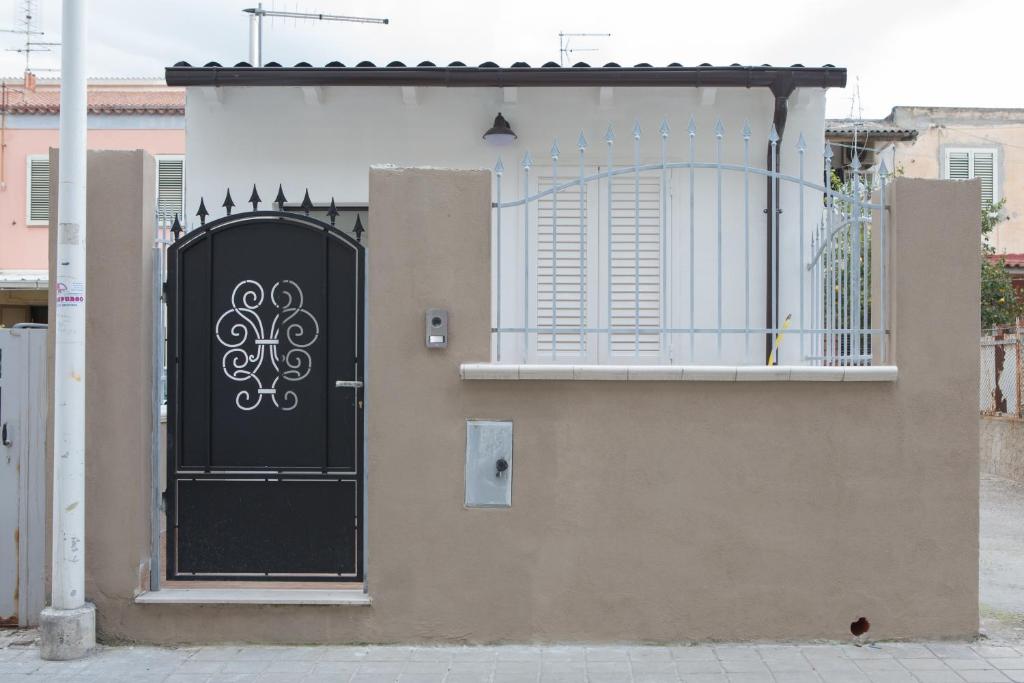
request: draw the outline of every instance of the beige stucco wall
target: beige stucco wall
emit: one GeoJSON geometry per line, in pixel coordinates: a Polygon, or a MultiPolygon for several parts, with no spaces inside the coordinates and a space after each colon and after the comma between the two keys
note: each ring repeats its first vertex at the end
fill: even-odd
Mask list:
{"type": "Polygon", "coordinates": [[[997,110],[915,107],[897,107],[893,114],[897,125],[916,129],[920,132],[916,141],[895,144],[895,164],[907,177],[939,179],[944,176],[945,150],[950,147],[990,148],[996,151],[997,184],[996,199],[1005,198],[1004,221],[999,224],[993,235],[992,243],[1000,253],[1024,253],[1024,110],[997,110]]]}
{"type": "MultiPolygon", "coordinates": [[[[156,642],[236,641],[303,642],[681,641],[703,639],[848,638],[850,621],[867,615],[878,638],[971,636],[977,629],[978,528],[977,317],[977,185],[900,180],[892,191],[895,350],[901,377],[894,383],[465,382],[459,379],[458,364],[489,359],[490,177],[485,171],[379,169],[369,172],[373,245],[368,254],[368,581],[373,604],[368,606],[214,606],[133,604],[146,544],[148,446],[138,433],[148,429],[148,384],[139,361],[149,319],[128,279],[148,284],[137,247],[101,255],[99,231],[125,236],[140,229],[134,208],[90,222],[90,316],[89,345],[89,449],[86,556],[89,598],[96,602],[101,636],[156,642]],[[513,507],[501,511],[462,507],[466,418],[511,419],[515,430],[513,507]],[[432,306],[450,310],[451,346],[439,352],[423,346],[423,311],[432,306]],[[935,296],[933,272],[944,275],[943,296],[935,296]],[[116,261],[125,276],[96,274],[116,261]]],[[[105,182],[134,183],[112,173],[105,182]]]]}
{"type": "Polygon", "coordinates": [[[1015,418],[982,416],[980,420],[980,457],[981,469],[985,473],[1007,478],[1024,483],[1024,421],[1015,418]]]}

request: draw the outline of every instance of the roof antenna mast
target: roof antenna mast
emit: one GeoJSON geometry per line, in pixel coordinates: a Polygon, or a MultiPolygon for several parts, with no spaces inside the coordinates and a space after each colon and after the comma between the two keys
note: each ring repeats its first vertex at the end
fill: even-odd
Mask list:
{"type": "Polygon", "coordinates": [[[268,10],[263,8],[262,1],[253,8],[247,8],[242,11],[249,13],[249,63],[255,67],[262,67],[262,25],[264,17],[275,17],[319,21],[332,21],[371,24],[389,24],[389,20],[385,18],[375,18],[288,11],[268,10]]]}
{"type": "MultiPolygon", "coordinates": [[[[25,57],[25,74],[31,74],[30,59],[33,52],[50,52],[50,46],[60,46],[60,42],[42,42],[33,37],[45,35],[43,31],[36,30],[36,0],[21,0],[20,5],[22,18],[18,21],[20,27],[11,29],[0,29],[1,33],[12,33],[24,36],[24,46],[20,48],[8,48],[7,51],[23,53],[25,57]]],[[[53,71],[56,69],[41,69],[45,71],[53,71]]]]}
{"type": "Polygon", "coordinates": [[[611,37],[612,33],[583,33],[559,32],[559,66],[565,66],[565,62],[569,60],[570,55],[579,52],[593,52],[599,50],[596,48],[570,48],[570,39],[576,37],[611,37]]]}

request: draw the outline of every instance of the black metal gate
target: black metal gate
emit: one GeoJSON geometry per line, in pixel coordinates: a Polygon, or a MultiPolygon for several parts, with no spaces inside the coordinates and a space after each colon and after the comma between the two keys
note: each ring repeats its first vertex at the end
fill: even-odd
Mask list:
{"type": "Polygon", "coordinates": [[[168,382],[167,579],[356,580],[362,579],[363,414],[364,246],[333,226],[310,217],[282,211],[255,211],[223,217],[179,237],[168,250],[168,382]]]}

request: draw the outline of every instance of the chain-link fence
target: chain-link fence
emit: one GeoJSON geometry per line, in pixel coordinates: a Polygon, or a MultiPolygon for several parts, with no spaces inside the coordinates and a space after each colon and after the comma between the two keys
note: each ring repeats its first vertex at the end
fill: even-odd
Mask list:
{"type": "Polygon", "coordinates": [[[1024,345],[1024,328],[1013,327],[995,329],[982,336],[980,342],[980,373],[979,402],[980,412],[984,415],[1008,416],[1020,419],[1022,415],[1022,345],[1024,345]]]}

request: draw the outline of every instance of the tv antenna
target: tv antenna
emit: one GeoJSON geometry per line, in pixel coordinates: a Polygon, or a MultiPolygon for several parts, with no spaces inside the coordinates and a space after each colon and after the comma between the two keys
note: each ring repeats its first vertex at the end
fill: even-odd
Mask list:
{"type": "Polygon", "coordinates": [[[593,52],[598,50],[598,48],[574,48],[570,47],[572,38],[581,37],[611,37],[611,33],[585,33],[559,32],[559,65],[564,66],[570,55],[579,52],[593,52]]]}
{"type": "MultiPolygon", "coordinates": [[[[21,0],[20,6],[22,17],[19,21],[19,27],[0,29],[1,33],[12,33],[24,36],[24,46],[20,48],[8,48],[7,51],[22,53],[25,57],[25,73],[31,72],[30,63],[32,53],[41,52],[51,52],[50,47],[59,46],[61,42],[43,42],[35,38],[46,34],[42,31],[36,30],[35,21],[36,0],[21,0]]],[[[43,71],[56,71],[56,69],[39,69],[43,71]]]]}
{"type": "Polygon", "coordinates": [[[262,1],[253,8],[247,8],[242,10],[250,15],[249,20],[249,61],[252,66],[262,67],[262,26],[264,17],[274,17],[299,20],[330,21],[372,24],[389,24],[389,20],[385,18],[375,18],[290,11],[267,10],[263,8],[262,1]]]}

